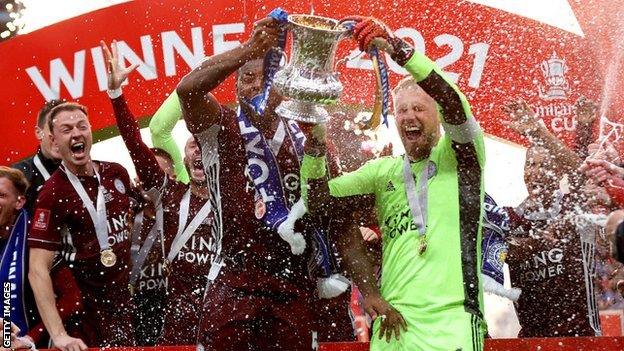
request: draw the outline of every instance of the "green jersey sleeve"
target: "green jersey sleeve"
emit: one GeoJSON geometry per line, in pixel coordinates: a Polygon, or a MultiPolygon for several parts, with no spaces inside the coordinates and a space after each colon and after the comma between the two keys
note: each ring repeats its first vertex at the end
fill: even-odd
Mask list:
{"type": "MultiPolygon", "coordinates": [[[[451,148],[451,143],[464,144],[472,143],[476,152],[479,165],[483,167],[485,160],[485,151],[483,139],[483,133],[472,113],[470,105],[465,96],[461,91],[435,63],[424,55],[416,51],[404,67],[414,78],[422,89],[430,95],[437,103],[442,126],[449,137],[449,142],[446,146],[451,148]]],[[[468,148],[454,148],[456,153],[468,148]]]]}
{"type": "Polygon", "coordinates": [[[173,161],[175,174],[178,181],[188,184],[190,180],[183,159],[180,149],[172,135],[172,131],[178,121],[182,116],[181,108],[177,92],[174,90],[159,108],[150,121],[149,125],[153,146],[165,150],[171,157],[173,161]]]}
{"type": "MultiPolygon", "coordinates": [[[[328,181],[329,192],[332,197],[344,197],[357,195],[372,194],[375,192],[376,172],[376,159],[368,162],[355,171],[341,175],[328,181]]],[[[302,189],[301,190],[301,196],[307,204],[308,191],[316,191],[323,187],[318,187],[313,184],[317,181],[327,179],[327,164],[325,156],[315,157],[305,154],[301,167],[300,173],[302,189]]]]}

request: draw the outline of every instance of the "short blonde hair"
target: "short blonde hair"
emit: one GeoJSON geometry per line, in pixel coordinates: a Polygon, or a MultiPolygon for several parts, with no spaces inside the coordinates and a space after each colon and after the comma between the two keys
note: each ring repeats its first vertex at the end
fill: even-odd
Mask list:
{"type": "Polygon", "coordinates": [[[395,111],[396,109],[396,97],[400,91],[407,89],[414,89],[417,91],[421,92],[431,100],[435,105],[435,100],[428,95],[410,74],[397,83],[397,85],[393,88],[391,92],[392,96],[392,100],[395,111]]]}
{"type": "Polygon", "coordinates": [[[6,178],[11,181],[18,192],[18,196],[24,196],[29,186],[29,183],[22,171],[17,169],[4,166],[0,166],[0,178],[6,178]]]}
{"type": "Polygon", "coordinates": [[[392,89],[392,93],[393,99],[398,93],[398,92],[407,88],[416,88],[420,90],[422,90],[414,78],[410,75],[408,75],[399,81],[396,86],[392,89]]]}

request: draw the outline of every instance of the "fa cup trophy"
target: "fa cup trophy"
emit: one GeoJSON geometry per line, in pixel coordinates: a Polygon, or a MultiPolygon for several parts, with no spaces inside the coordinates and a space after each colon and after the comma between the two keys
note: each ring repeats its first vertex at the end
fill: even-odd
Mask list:
{"type": "Polygon", "coordinates": [[[286,66],[276,72],[273,85],[281,95],[287,98],[276,109],[276,113],[282,117],[308,123],[325,123],[328,118],[328,113],[321,105],[333,104],[337,102],[341,95],[343,87],[334,71],[334,58],[338,42],[349,35],[348,31],[338,25],[338,21],[333,19],[310,15],[289,15],[288,19],[287,30],[292,33],[292,43],[290,60],[286,66]]]}

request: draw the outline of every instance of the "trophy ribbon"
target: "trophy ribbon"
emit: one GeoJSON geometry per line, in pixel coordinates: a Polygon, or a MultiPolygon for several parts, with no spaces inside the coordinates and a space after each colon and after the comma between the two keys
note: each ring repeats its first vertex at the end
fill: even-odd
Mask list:
{"type": "MultiPolygon", "coordinates": [[[[269,49],[264,58],[263,67],[264,83],[260,101],[257,105],[256,112],[261,116],[263,116],[267,105],[271,87],[273,83],[273,79],[279,67],[285,48],[287,36],[286,30],[284,27],[288,20],[288,13],[279,7],[271,11],[268,16],[278,21],[281,27],[278,39],[278,46],[269,49]]],[[[256,104],[252,104],[248,101],[249,105],[253,106],[256,104]]]]}
{"type": "Polygon", "coordinates": [[[375,129],[379,126],[382,116],[383,118],[383,122],[388,128],[388,120],[387,120],[389,100],[389,88],[387,68],[384,57],[377,48],[372,48],[369,52],[369,56],[371,57],[377,85],[376,90],[375,102],[370,120],[365,124],[365,129],[375,129]]]}
{"type": "MultiPolygon", "coordinates": [[[[383,117],[383,123],[388,128],[388,118],[387,120],[390,93],[387,67],[384,56],[377,47],[387,47],[389,44],[384,39],[375,39],[367,53],[371,58],[376,80],[376,96],[371,118],[361,127],[364,129],[376,129],[379,125],[381,121],[381,117],[383,117]]],[[[347,20],[349,21],[340,22],[339,24],[351,32],[357,22],[353,20],[347,20]]]]}

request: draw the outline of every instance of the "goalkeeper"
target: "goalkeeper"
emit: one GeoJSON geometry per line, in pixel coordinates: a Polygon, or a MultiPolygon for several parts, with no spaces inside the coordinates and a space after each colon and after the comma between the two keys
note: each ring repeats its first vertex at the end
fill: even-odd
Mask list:
{"type": "Polygon", "coordinates": [[[393,59],[412,75],[399,83],[393,90],[393,102],[398,132],[406,151],[403,157],[384,157],[370,161],[357,170],[328,181],[325,158],[325,134],[323,125],[316,125],[306,143],[306,153],[301,169],[302,192],[311,213],[332,213],[335,219],[338,207],[348,197],[374,193],[383,242],[381,288],[376,288],[374,276],[356,226],[352,223],[342,224],[340,241],[348,270],[364,295],[366,310],[374,320],[371,350],[454,350],[473,351],[482,350],[486,328],[483,316],[482,283],[480,279],[481,255],[481,224],[483,201],[483,173],[485,158],[483,134],[472,114],[467,99],[433,62],[400,39],[393,36],[384,24],[375,19],[357,17],[354,36],[363,52],[371,48],[371,42],[389,53],[393,59]],[[440,136],[440,123],[446,132],[440,136]]]}

